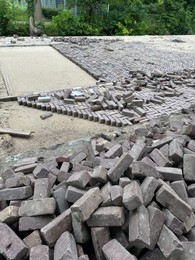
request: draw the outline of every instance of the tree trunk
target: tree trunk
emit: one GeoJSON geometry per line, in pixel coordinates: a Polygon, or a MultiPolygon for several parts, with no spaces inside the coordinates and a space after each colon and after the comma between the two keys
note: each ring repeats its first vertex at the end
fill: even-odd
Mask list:
{"type": "Polygon", "coordinates": [[[41,0],[35,0],[35,13],[34,18],[35,16],[35,21],[37,21],[43,19],[43,15],[42,10],[41,0]]]}

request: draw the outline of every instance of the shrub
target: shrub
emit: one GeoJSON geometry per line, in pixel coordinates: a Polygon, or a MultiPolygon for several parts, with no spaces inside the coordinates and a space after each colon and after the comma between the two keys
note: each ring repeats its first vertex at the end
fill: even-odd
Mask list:
{"type": "Polygon", "coordinates": [[[46,8],[44,8],[42,9],[44,17],[47,19],[52,19],[53,16],[55,16],[59,15],[60,11],[60,9],[46,8]]]}

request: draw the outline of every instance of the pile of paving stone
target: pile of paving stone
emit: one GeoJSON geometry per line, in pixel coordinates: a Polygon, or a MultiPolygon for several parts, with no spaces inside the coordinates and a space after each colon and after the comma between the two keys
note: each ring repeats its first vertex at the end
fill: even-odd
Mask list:
{"type": "Polygon", "coordinates": [[[181,111],[182,109],[186,109],[194,105],[195,85],[195,70],[190,71],[185,71],[180,74],[176,73],[169,73],[163,74],[158,72],[153,73],[138,71],[130,71],[128,78],[121,82],[114,82],[108,83],[101,79],[98,81],[96,86],[85,88],[67,89],[45,93],[41,93],[18,97],[18,101],[19,105],[22,105],[66,115],[85,119],[96,122],[103,123],[113,126],[122,127],[145,121],[149,119],[181,111]]]}
{"type": "Polygon", "coordinates": [[[176,260],[194,260],[195,251],[195,114],[191,112],[191,119],[172,121],[169,126],[166,122],[159,125],[154,119],[150,123],[151,127],[138,129],[129,136],[119,132],[103,133],[94,137],[82,150],[70,155],[65,155],[46,160],[36,157],[17,160],[12,168],[0,173],[0,259],[19,259],[42,260],[79,259],[116,260],[120,259],[141,260],[171,259],[176,260]]]}

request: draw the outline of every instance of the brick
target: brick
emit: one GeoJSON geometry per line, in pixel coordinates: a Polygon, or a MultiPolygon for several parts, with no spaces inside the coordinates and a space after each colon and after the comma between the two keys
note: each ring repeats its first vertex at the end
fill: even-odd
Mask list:
{"type": "Polygon", "coordinates": [[[51,189],[49,180],[46,178],[43,178],[35,180],[34,188],[34,192],[33,199],[37,199],[46,198],[50,197],[51,189]]]}
{"type": "Polygon", "coordinates": [[[73,164],[79,163],[84,160],[87,156],[84,152],[82,152],[78,154],[71,160],[72,165],[73,164]]]}
{"type": "Polygon", "coordinates": [[[94,227],[92,228],[91,229],[91,235],[94,249],[96,258],[98,260],[105,260],[105,258],[102,251],[102,247],[110,240],[110,232],[108,227],[94,227]]]}
{"type": "Polygon", "coordinates": [[[49,173],[49,171],[45,164],[38,164],[36,168],[33,170],[33,174],[35,178],[47,178],[49,173]]]}
{"type": "Polygon", "coordinates": [[[116,260],[120,259],[131,260],[136,260],[137,258],[128,252],[116,239],[112,239],[102,247],[103,254],[104,254],[107,260],[116,260]]]}
{"type": "Polygon", "coordinates": [[[31,248],[30,252],[30,256],[29,260],[48,260],[50,259],[49,254],[49,247],[45,245],[38,245],[36,246],[31,248]]]}
{"type": "Polygon", "coordinates": [[[21,217],[19,220],[19,231],[27,231],[40,229],[47,225],[47,224],[53,220],[53,218],[46,216],[37,216],[35,217],[21,217]]]}
{"type": "Polygon", "coordinates": [[[56,203],[54,198],[45,198],[41,199],[37,199],[25,201],[22,202],[20,207],[19,210],[19,215],[22,216],[34,216],[43,215],[54,214],[56,207],[56,203]]]}
{"type": "Polygon", "coordinates": [[[98,227],[119,226],[123,226],[124,222],[125,222],[124,209],[123,207],[111,206],[107,207],[101,207],[96,210],[87,221],[88,226],[93,227],[98,227]]]}
{"type": "Polygon", "coordinates": [[[168,136],[166,137],[165,137],[162,139],[158,140],[154,140],[151,147],[154,149],[157,148],[158,149],[165,145],[170,143],[171,142],[173,138],[168,136]]]}
{"type": "Polygon", "coordinates": [[[184,226],[183,227],[183,223],[168,210],[167,209],[163,209],[163,212],[166,218],[165,223],[165,224],[174,234],[178,235],[182,235],[184,226]]]}
{"type": "Polygon", "coordinates": [[[184,179],[187,181],[195,181],[195,156],[190,154],[184,154],[183,169],[184,179]]]}
{"type": "Polygon", "coordinates": [[[158,186],[158,181],[153,177],[146,177],[143,181],[140,187],[141,189],[142,194],[143,198],[143,202],[144,206],[148,207],[147,206],[149,205],[153,198],[156,190],[158,186]]]}
{"type": "Polygon", "coordinates": [[[157,243],[161,251],[165,257],[165,258],[174,259],[178,259],[179,255],[183,252],[183,248],[182,244],[174,234],[171,230],[164,225],[161,232],[159,239],[157,243]]]}
{"type": "Polygon", "coordinates": [[[125,206],[129,211],[137,208],[143,204],[143,199],[142,192],[140,188],[140,187],[136,181],[133,181],[133,182],[124,187],[123,198],[123,202],[125,206]]]}
{"type": "Polygon", "coordinates": [[[89,182],[91,178],[90,174],[86,171],[85,170],[83,171],[75,172],[71,174],[71,176],[67,179],[66,183],[69,185],[74,186],[80,188],[84,188],[89,182]]]}
{"type": "Polygon", "coordinates": [[[41,229],[41,233],[44,240],[49,247],[53,247],[60,236],[66,231],[70,231],[72,230],[72,226],[71,213],[70,209],[68,209],[58,216],[45,226],[42,228],[41,229]]]}
{"type": "Polygon", "coordinates": [[[96,181],[104,184],[105,183],[108,181],[107,171],[102,165],[98,165],[100,166],[97,166],[94,168],[92,173],[91,174],[92,180],[95,180],[96,181]]]}
{"type": "Polygon", "coordinates": [[[187,203],[189,203],[188,196],[186,188],[186,184],[185,184],[184,180],[178,180],[180,181],[175,181],[171,183],[171,185],[172,189],[176,192],[179,197],[187,203]]]}
{"type": "Polygon", "coordinates": [[[145,206],[140,206],[137,210],[131,213],[129,217],[129,242],[133,245],[139,248],[148,248],[150,245],[150,231],[149,214],[145,206]]]}
{"type": "Polygon", "coordinates": [[[134,144],[132,148],[129,152],[129,154],[133,157],[135,161],[140,160],[142,156],[145,151],[146,147],[145,139],[143,138],[141,138],[137,140],[135,144],[134,144]]]}
{"type": "Polygon", "coordinates": [[[11,225],[18,221],[19,217],[18,213],[19,207],[15,206],[9,206],[4,209],[5,210],[0,211],[0,222],[5,223],[9,225],[11,225]]]}
{"type": "Polygon", "coordinates": [[[122,112],[122,114],[126,116],[133,117],[135,116],[135,114],[133,110],[125,109],[123,109],[122,112]]]}
{"type": "Polygon", "coordinates": [[[123,193],[123,189],[122,187],[118,185],[115,185],[110,188],[111,199],[114,205],[117,206],[122,206],[123,193]]]}
{"type": "Polygon", "coordinates": [[[169,181],[175,181],[182,180],[183,178],[182,170],[178,168],[166,167],[156,167],[156,169],[162,176],[164,180],[169,181]]]}
{"type": "Polygon", "coordinates": [[[123,152],[122,147],[120,144],[115,144],[112,148],[105,153],[105,158],[110,158],[112,159],[118,156],[119,157],[121,156],[123,152]]]}
{"type": "Polygon", "coordinates": [[[88,230],[88,226],[87,228],[86,222],[81,222],[77,220],[74,216],[73,214],[72,216],[72,224],[74,237],[76,242],[81,244],[85,243],[89,240],[90,236],[88,230]]]}
{"type": "Polygon", "coordinates": [[[183,221],[187,218],[186,217],[190,215],[192,211],[191,207],[176,194],[172,189],[165,185],[161,185],[163,186],[157,191],[156,196],[156,200],[165,207],[170,210],[170,212],[180,219],[182,221],[183,221]]]}
{"type": "Polygon", "coordinates": [[[101,192],[100,192],[99,188],[93,188],[88,191],[78,200],[71,206],[71,211],[72,213],[77,219],[78,220],[82,222],[86,221],[98,207],[102,200],[101,192]]]}
{"type": "Polygon", "coordinates": [[[28,252],[28,248],[27,247],[23,242],[14,232],[10,227],[3,223],[0,223],[0,237],[4,239],[1,239],[0,248],[0,254],[4,256],[6,259],[15,260],[15,259],[20,260],[24,259],[28,252]]]}
{"type": "Polygon", "coordinates": [[[42,245],[42,240],[40,234],[38,230],[36,230],[29,235],[24,238],[23,241],[28,247],[30,250],[33,247],[40,245],[42,245]]]}
{"type": "Polygon", "coordinates": [[[69,208],[69,206],[67,200],[65,198],[66,190],[62,188],[60,188],[58,189],[52,192],[54,193],[52,194],[54,198],[56,201],[56,208],[57,214],[61,214],[61,213],[69,208]]]}
{"type": "Polygon", "coordinates": [[[154,207],[150,206],[148,208],[149,217],[150,227],[150,244],[148,248],[148,249],[153,250],[154,250],[155,247],[159,238],[163,225],[165,221],[165,215],[158,209],[154,207]]]}
{"type": "Polygon", "coordinates": [[[6,201],[13,200],[17,200],[26,199],[32,196],[32,188],[29,186],[24,186],[26,187],[13,188],[0,190],[0,200],[8,200],[6,201]]]}
{"type": "Polygon", "coordinates": [[[60,236],[55,245],[54,250],[54,260],[59,260],[63,259],[76,260],[78,259],[78,256],[76,244],[75,240],[73,236],[70,232],[66,231],[60,236]]]}
{"type": "Polygon", "coordinates": [[[154,149],[150,154],[150,156],[157,165],[162,167],[166,167],[171,166],[171,163],[168,158],[165,157],[158,149],[154,149]]]}
{"type": "Polygon", "coordinates": [[[31,182],[30,184],[30,180],[28,176],[24,176],[22,173],[20,176],[16,176],[16,175],[6,180],[5,184],[6,188],[12,188],[24,186],[30,186],[31,182]]]}
{"type": "Polygon", "coordinates": [[[174,162],[178,162],[179,163],[183,161],[183,148],[181,144],[176,140],[174,140],[170,143],[169,148],[169,156],[174,162]]]}
{"type": "Polygon", "coordinates": [[[84,195],[86,191],[81,189],[70,186],[69,186],[66,192],[65,197],[67,201],[73,203],[77,201],[79,199],[84,195]]]}
{"type": "Polygon", "coordinates": [[[115,165],[111,168],[110,168],[108,172],[108,176],[111,181],[116,182],[123,174],[128,168],[131,164],[133,160],[132,156],[130,154],[126,153],[127,154],[123,154],[119,159],[115,165]]]}
{"type": "Polygon", "coordinates": [[[137,161],[139,162],[133,162],[131,166],[132,172],[132,176],[135,178],[139,178],[143,177],[141,178],[148,177],[153,177],[157,179],[160,178],[160,175],[154,166],[141,161],[137,161]]]}

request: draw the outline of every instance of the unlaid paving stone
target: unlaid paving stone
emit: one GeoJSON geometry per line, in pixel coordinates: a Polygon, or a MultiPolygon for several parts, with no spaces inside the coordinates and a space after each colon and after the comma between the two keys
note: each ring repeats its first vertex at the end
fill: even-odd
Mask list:
{"type": "Polygon", "coordinates": [[[189,194],[191,195],[189,196],[195,197],[195,184],[192,184],[188,185],[187,189],[189,194]]]}
{"type": "Polygon", "coordinates": [[[122,189],[123,188],[127,185],[131,183],[131,180],[127,177],[121,177],[119,180],[119,185],[122,189]]]}
{"type": "Polygon", "coordinates": [[[158,149],[165,145],[170,143],[172,141],[172,137],[168,137],[170,136],[166,137],[162,139],[158,140],[154,140],[151,147],[154,149],[157,148],[158,149]]]}
{"type": "Polygon", "coordinates": [[[61,188],[58,189],[54,191],[53,192],[52,194],[56,201],[56,210],[58,214],[60,214],[64,211],[68,209],[69,207],[67,200],[66,201],[65,196],[66,193],[65,189],[61,188]]]}
{"type": "Polygon", "coordinates": [[[98,260],[105,260],[105,258],[103,254],[102,247],[111,239],[110,236],[110,232],[108,227],[92,227],[91,230],[91,235],[94,249],[96,258],[98,260]]]}
{"type": "Polygon", "coordinates": [[[44,240],[47,243],[49,247],[53,247],[60,236],[66,231],[71,231],[72,229],[72,224],[71,213],[70,209],[68,209],[54,219],[49,223],[42,228],[41,229],[41,233],[44,240]]]}
{"type": "Polygon", "coordinates": [[[178,139],[176,139],[172,141],[169,146],[169,156],[174,162],[178,162],[178,163],[182,162],[184,153],[183,152],[183,148],[181,144],[176,140],[178,139]]]}
{"type": "Polygon", "coordinates": [[[78,258],[80,260],[89,260],[89,259],[88,255],[83,255],[78,258]]]}
{"type": "Polygon", "coordinates": [[[0,254],[2,254],[6,259],[15,260],[15,259],[20,260],[24,259],[28,252],[28,248],[24,243],[15,233],[10,227],[3,223],[0,223],[0,237],[4,239],[1,239],[0,248],[0,254]]]}
{"type": "Polygon", "coordinates": [[[136,181],[133,181],[133,182],[124,187],[123,198],[123,203],[128,210],[130,211],[135,209],[143,205],[143,198],[141,189],[139,185],[136,181]]]}
{"type": "Polygon", "coordinates": [[[11,225],[18,221],[19,217],[18,210],[19,212],[19,207],[15,206],[9,206],[4,209],[5,210],[0,211],[0,222],[5,223],[9,225],[11,225]]]}
{"type": "Polygon", "coordinates": [[[101,207],[96,210],[87,221],[88,226],[93,227],[100,227],[117,226],[123,226],[123,225],[125,221],[124,209],[123,207],[111,206],[109,207],[101,207]]]}
{"type": "Polygon", "coordinates": [[[65,195],[65,199],[69,202],[75,203],[73,202],[75,202],[83,196],[86,192],[86,191],[81,189],[70,186],[69,185],[65,195]]]}
{"type": "Polygon", "coordinates": [[[107,260],[116,260],[120,259],[131,260],[136,260],[137,258],[128,252],[116,239],[113,239],[111,240],[105,244],[102,248],[103,253],[107,260]]]}
{"type": "Polygon", "coordinates": [[[184,226],[183,222],[182,222],[172,214],[169,210],[165,209],[163,209],[163,212],[166,218],[165,223],[165,224],[174,234],[178,235],[182,235],[184,227],[184,226]]]}
{"type": "Polygon", "coordinates": [[[116,156],[120,157],[122,155],[123,151],[122,146],[119,144],[115,144],[114,146],[105,153],[105,158],[110,158],[112,159],[116,157],[116,156]]]}
{"type": "Polygon", "coordinates": [[[72,214],[72,224],[74,237],[76,242],[81,244],[86,243],[89,239],[90,237],[88,229],[86,222],[82,222],[78,221],[72,214]]]}
{"type": "Polygon", "coordinates": [[[140,160],[142,156],[145,151],[146,147],[145,139],[143,138],[139,138],[141,139],[138,139],[129,152],[129,153],[135,161],[140,160]]]}
{"type": "Polygon", "coordinates": [[[31,186],[27,186],[23,187],[15,188],[4,189],[0,190],[0,200],[8,200],[6,201],[13,200],[19,200],[26,199],[32,196],[33,193],[32,190],[31,186]]]}
{"type": "Polygon", "coordinates": [[[83,222],[89,219],[89,218],[92,214],[98,207],[100,203],[101,203],[103,199],[101,195],[101,190],[100,192],[99,188],[93,188],[88,191],[78,200],[71,206],[71,212],[75,217],[78,220],[83,222]]]}
{"type": "Polygon", "coordinates": [[[73,236],[70,232],[66,231],[60,236],[55,245],[54,250],[54,260],[68,259],[73,260],[77,260],[78,258],[78,256],[76,244],[75,240],[73,236]]]}
{"type": "Polygon", "coordinates": [[[75,186],[79,188],[85,188],[85,187],[89,182],[91,178],[90,174],[85,170],[84,171],[80,171],[72,173],[70,177],[67,179],[66,184],[68,185],[75,186]]]}
{"type": "Polygon", "coordinates": [[[25,174],[27,174],[33,172],[33,171],[38,165],[38,163],[35,163],[31,164],[20,166],[14,169],[15,172],[21,172],[25,174]]]}
{"type": "Polygon", "coordinates": [[[84,160],[87,156],[86,153],[82,152],[81,152],[75,156],[71,161],[72,164],[79,163],[84,160]]]}
{"type": "Polygon", "coordinates": [[[142,183],[140,187],[141,189],[143,200],[143,204],[147,207],[149,205],[153,198],[156,190],[158,186],[158,181],[153,177],[146,177],[142,183]]]}
{"type": "Polygon", "coordinates": [[[150,244],[148,248],[148,249],[153,250],[154,250],[155,247],[159,238],[163,225],[165,221],[165,214],[164,216],[163,212],[156,208],[151,206],[149,206],[148,209],[149,216],[150,228],[150,244]]]}
{"type": "Polygon", "coordinates": [[[114,205],[111,198],[111,188],[112,186],[110,182],[107,182],[101,189],[101,195],[103,199],[101,206],[112,206],[114,205]]]}
{"type": "Polygon", "coordinates": [[[183,233],[188,233],[192,228],[195,224],[195,215],[193,211],[190,216],[189,215],[183,223],[184,228],[183,229],[183,233]]]}
{"type": "Polygon", "coordinates": [[[100,166],[96,166],[93,170],[93,173],[92,171],[91,176],[92,180],[94,180],[98,182],[103,183],[103,184],[107,182],[108,180],[107,172],[106,168],[104,168],[101,164],[100,166]]]}
{"type": "Polygon", "coordinates": [[[184,179],[187,181],[195,181],[195,156],[190,154],[184,154],[183,169],[184,179]]]}
{"type": "Polygon", "coordinates": [[[37,216],[35,217],[21,217],[19,220],[19,231],[28,231],[40,229],[42,228],[52,221],[53,219],[52,217],[44,216],[37,216]]]}
{"type": "Polygon", "coordinates": [[[49,171],[45,164],[41,164],[39,163],[33,171],[33,174],[35,178],[47,178],[49,173],[49,171]]]}
{"type": "Polygon", "coordinates": [[[176,192],[179,197],[187,203],[189,203],[187,191],[186,186],[187,188],[186,182],[185,184],[184,180],[179,180],[181,181],[175,181],[171,183],[171,185],[172,189],[176,192]]]}
{"type": "Polygon", "coordinates": [[[170,167],[156,167],[156,169],[162,176],[164,180],[169,181],[175,181],[182,180],[183,178],[182,169],[170,167]]]}
{"type": "Polygon", "coordinates": [[[29,260],[47,260],[51,259],[49,257],[49,247],[45,245],[39,245],[32,247],[30,251],[30,256],[29,260]]]}
{"type": "Polygon", "coordinates": [[[41,199],[36,199],[25,201],[22,202],[20,207],[19,210],[19,215],[22,216],[32,216],[45,215],[54,214],[56,207],[56,202],[54,198],[45,198],[41,199]]]}
{"type": "Polygon", "coordinates": [[[194,260],[195,250],[195,242],[182,242],[183,251],[178,258],[178,260],[194,260]]]}
{"type": "Polygon", "coordinates": [[[14,176],[6,180],[5,184],[6,188],[12,188],[24,186],[30,186],[31,182],[30,184],[30,178],[28,176],[24,176],[23,174],[20,176],[15,176],[14,178],[14,176]]]}
{"type": "Polygon", "coordinates": [[[159,239],[157,243],[161,251],[165,257],[166,258],[174,259],[178,259],[178,258],[181,254],[183,252],[183,248],[182,244],[178,239],[174,233],[168,228],[164,225],[161,232],[159,239]]]}
{"type": "Polygon", "coordinates": [[[123,190],[123,188],[122,187],[118,185],[115,185],[111,187],[110,191],[111,199],[114,205],[117,206],[122,206],[123,190]]]}
{"type": "Polygon", "coordinates": [[[194,152],[195,152],[195,140],[193,140],[191,139],[188,144],[187,146],[188,148],[189,149],[194,152]]]}
{"type": "Polygon", "coordinates": [[[147,177],[151,177],[149,176],[156,178],[156,179],[160,178],[160,175],[154,166],[146,163],[142,161],[136,161],[138,162],[133,162],[131,166],[132,170],[132,175],[134,178],[138,178],[143,177],[141,178],[147,177]]]}
{"type": "Polygon", "coordinates": [[[37,230],[36,230],[29,235],[24,238],[23,241],[28,247],[30,250],[33,247],[40,245],[42,245],[42,240],[40,234],[41,233],[37,230]]]}
{"type": "Polygon", "coordinates": [[[34,192],[33,199],[37,199],[46,198],[50,197],[51,190],[51,186],[49,181],[48,178],[43,178],[35,180],[34,187],[34,192]]]}
{"type": "Polygon", "coordinates": [[[162,152],[159,151],[161,150],[155,149],[150,153],[150,156],[152,159],[157,165],[162,167],[171,166],[171,163],[168,158],[163,155],[162,152]]]}
{"type": "Polygon", "coordinates": [[[130,154],[126,153],[127,154],[123,154],[115,164],[112,168],[109,169],[108,174],[109,179],[114,182],[118,181],[118,180],[128,168],[131,164],[133,162],[133,158],[130,154]]]}
{"type": "Polygon", "coordinates": [[[150,231],[149,214],[147,209],[142,205],[135,211],[130,214],[129,219],[129,242],[133,245],[139,248],[149,248],[150,246],[150,231]]]}
{"type": "Polygon", "coordinates": [[[159,248],[155,248],[153,251],[149,251],[142,256],[139,260],[166,260],[167,258],[166,259],[162,253],[159,248]]]}
{"type": "Polygon", "coordinates": [[[170,210],[172,214],[173,214],[177,217],[182,221],[184,221],[192,212],[192,208],[175,193],[172,189],[165,185],[161,185],[163,186],[157,191],[156,196],[156,200],[162,205],[166,208],[170,210]]]}

